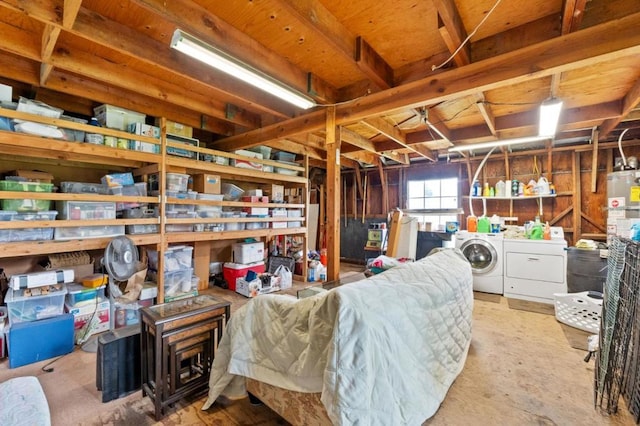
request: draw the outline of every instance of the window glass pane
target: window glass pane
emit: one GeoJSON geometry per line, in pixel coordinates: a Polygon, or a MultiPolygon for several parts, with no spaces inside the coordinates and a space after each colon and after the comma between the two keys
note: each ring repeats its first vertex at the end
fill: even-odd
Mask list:
{"type": "Polygon", "coordinates": [[[437,197],[441,196],[440,189],[440,180],[428,180],[430,181],[425,181],[425,197],[437,197]]]}
{"type": "Polygon", "coordinates": [[[456,178],[451,178],[447,179],[443,179],[441,180],[442,184],[442,191],[441,196],[457,196],[458,194],[458,179],[456,178]]]}
{"type": "Polygon", "coordinates": [[[442,197],[441,200],[441,208],[449,208],[447,209],[454,208],[458,208],[458,202],[457,197],[442,197]]]}
{"type": "Polygon", "coordinates": [[[440,198],[427,198],[425,199],[424,200],[425,208],[430,209],[439,209],[440,207],[440,198]]]}
{"type": "MultiPolygon", "coordinates": [[[[420,198],[424,197],[424,182],[422,181],[408,181],[408,190],[407,197],[410,198],[420,198]]],[[[408,207],[411,208],[413,207],[408,207]]]]}
{"type": "Polygon", "coordinates": [[[409,209],[420,209],[424,208],[424,199],[422,198],[411,198],[407,200],[408,208],[409,209]]]}

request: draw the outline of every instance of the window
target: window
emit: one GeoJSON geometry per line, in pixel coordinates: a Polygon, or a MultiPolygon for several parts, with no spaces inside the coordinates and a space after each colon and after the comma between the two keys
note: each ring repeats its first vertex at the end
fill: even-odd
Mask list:
{"type": "MultiPolygon", "coordinates": [[[[407,208],[411,210],[428,209],[455,209],[459,208],[458,199],[458,178],[448,178],[446,179],[418,180],[412,180],[408,181],[407,192],[407,208]]],[[[419,217],[421,222],[430,222],[433,230],[444,230],[445,222],[452,221],[457,221],[458,217],[454,214],[446,215],[422,215],[419,213],[412,213],[409,215],[419,217]]]]}

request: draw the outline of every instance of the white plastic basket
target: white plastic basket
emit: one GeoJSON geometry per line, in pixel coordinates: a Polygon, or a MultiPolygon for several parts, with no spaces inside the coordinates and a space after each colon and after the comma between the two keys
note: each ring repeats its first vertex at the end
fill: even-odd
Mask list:
{"type": "Polygon", "coordinates": [[[587,332],[598,334],[600,326],[602,306],[602,300],[588,296],[589,291],[575,293],[558,293],[554,294],[555,300],[555,315],[557,320],[563,323],[587,332]]]}

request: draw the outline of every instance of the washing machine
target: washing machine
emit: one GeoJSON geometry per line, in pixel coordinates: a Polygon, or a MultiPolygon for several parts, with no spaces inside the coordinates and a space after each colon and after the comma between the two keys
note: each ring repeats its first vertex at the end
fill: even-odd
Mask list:
{"type": "Polygon", "coordinates": [[[460,249],[472,267],[473,279],[473,287],[474,291],[499,294],[503,294],[504,288],[503,253],[503,246],[504,239],[502,234],[498,233],[480,233],[460,231],[455,234],[455,247],[460,249]]]}

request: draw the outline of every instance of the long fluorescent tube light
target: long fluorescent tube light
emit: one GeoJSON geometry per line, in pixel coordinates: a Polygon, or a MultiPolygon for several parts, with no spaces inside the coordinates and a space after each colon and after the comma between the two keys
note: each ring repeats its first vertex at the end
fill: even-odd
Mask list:
{"type": "Polygon", "coordinates": [[[552,98],[544,101],[540,106],[539,133],[537,133],[541,136],[553,137],[555,135],[562,107],[562,101],[556,98],[552,98]]]}
{"type": "Polygon", "coordinates": [[[178,29],[176,29],[173,35],[170,47],[175,49],[204,63],[292,104],[304,109],[308,109],[317,105],[314,101],[257,69],[235,58],[215,47],[208,44],[201,40],[178,29]]]}
{"type": "Polygon", "coordinates": [[[549,139],[549,136],[532,136],[530,137],[526,137],[493,141],[482,143],[455,146],[448,149],[449,152],[456,152],[469,151],[481,149],[497,147],[518,144],[534,142],[549,139]]]}

